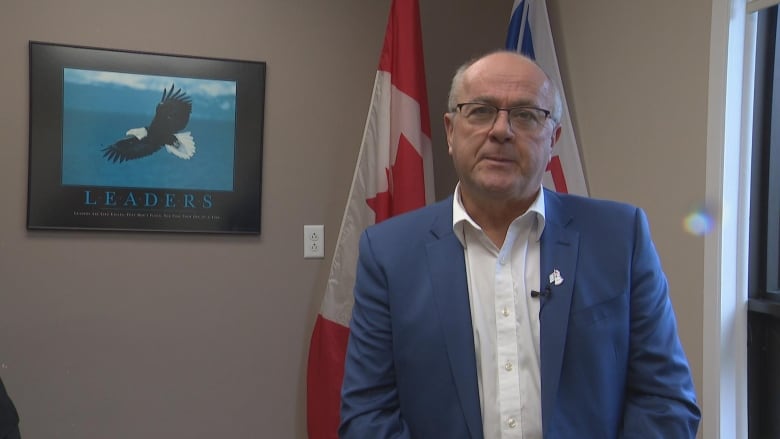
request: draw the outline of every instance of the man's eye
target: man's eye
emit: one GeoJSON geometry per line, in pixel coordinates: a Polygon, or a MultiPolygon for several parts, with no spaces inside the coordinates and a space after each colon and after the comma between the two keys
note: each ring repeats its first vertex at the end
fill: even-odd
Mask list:
{"type": "Polygon", "coordinates": [[[490,107],[480,106],[473,108],[470,114],[476,116],[487,116],[493,114],[494,110],[490,107]]]}
{"type": "Polygon", "coordinates": [[[512,115],[513,118],[517,120],[526,121],[537,120],[536,116],[534,112],[530,110],[515,110],[512,115]]]}

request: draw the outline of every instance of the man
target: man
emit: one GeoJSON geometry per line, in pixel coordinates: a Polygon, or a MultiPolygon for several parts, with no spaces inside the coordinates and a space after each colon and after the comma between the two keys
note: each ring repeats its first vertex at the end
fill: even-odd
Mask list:
{"type": "Polygon", "coordinates": [[[459,180],[453,198],[370,227],[362,235],[343,387],[340,435],[344,438],[546,438],[695,438],[700,416],[688,364],[679,341],[665,276],[649,234],[647,219],[640,209],[619,203],[559,194],[542,189],[542,177],[560,132],[561,97],[548,76],[532,61],[513,52],[494,52],[462,66],[453,78],[448,113],[443,116],[449,149],[459,180]]]}
{"type": "Polygon", "coordinates": [[[2,380],[0,380],[0,439],[20,439],[20,432],[18,427],[19,419],[17,412],[13,403],[7,393],[2,380]]]}

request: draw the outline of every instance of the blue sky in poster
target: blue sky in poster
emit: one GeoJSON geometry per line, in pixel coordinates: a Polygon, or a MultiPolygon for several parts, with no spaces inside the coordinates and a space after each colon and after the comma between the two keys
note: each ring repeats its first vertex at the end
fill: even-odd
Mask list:
{"type": "Polygon", "coordinates": [[[72,69],[66,68],[64,72],[63,99],[62,185],[229,191],[233,190],[233,174],[235,155],[236,82],[231,81],[185,78],[72,69]],[[170,89],[171,85],[182,89],[192,100],[192,113],[188,124],[183,131],[191,133],[195,141],[196,153],[190,160],[184,160],[169,153],[164,148],[146,157],[115,164],[103,157],[102,149],[125,137],[126,130],[148,126],[154,117],[156,106],[161,100],[164,89],[170,89]]]}

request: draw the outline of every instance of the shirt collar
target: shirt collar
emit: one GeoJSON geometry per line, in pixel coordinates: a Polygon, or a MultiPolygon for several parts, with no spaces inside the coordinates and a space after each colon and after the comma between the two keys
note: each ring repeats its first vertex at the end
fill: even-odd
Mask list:
{"type": "MultiPolygon", "coordinates": [[[[466,246],[464,231],[463,226],[467,223],[477,230],[481,230],[481,227],[472,219],[463,206],[461,198],[460,182],[456,186],[453,198],[453,231],[463,246],[466,246]]],[[[526,213],[522,215],[535,214],[537,219],[535,228],[532,233],[536,241],[540,239],[544,229],[546,221],[545,212],[545,203],[544,190],[540,188],[538,194],[526,213]]]]}

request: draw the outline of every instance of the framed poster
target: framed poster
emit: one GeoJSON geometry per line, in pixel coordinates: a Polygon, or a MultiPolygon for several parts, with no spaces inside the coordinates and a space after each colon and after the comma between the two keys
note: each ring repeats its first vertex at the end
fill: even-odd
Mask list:
{"type": "Polygon", "coordinates": [[[30,143],[27,229],[65,229],[260,234],[260,219],[265,79],[266,63],[102,49],[36,42],[30,42],[30,143]]]}

